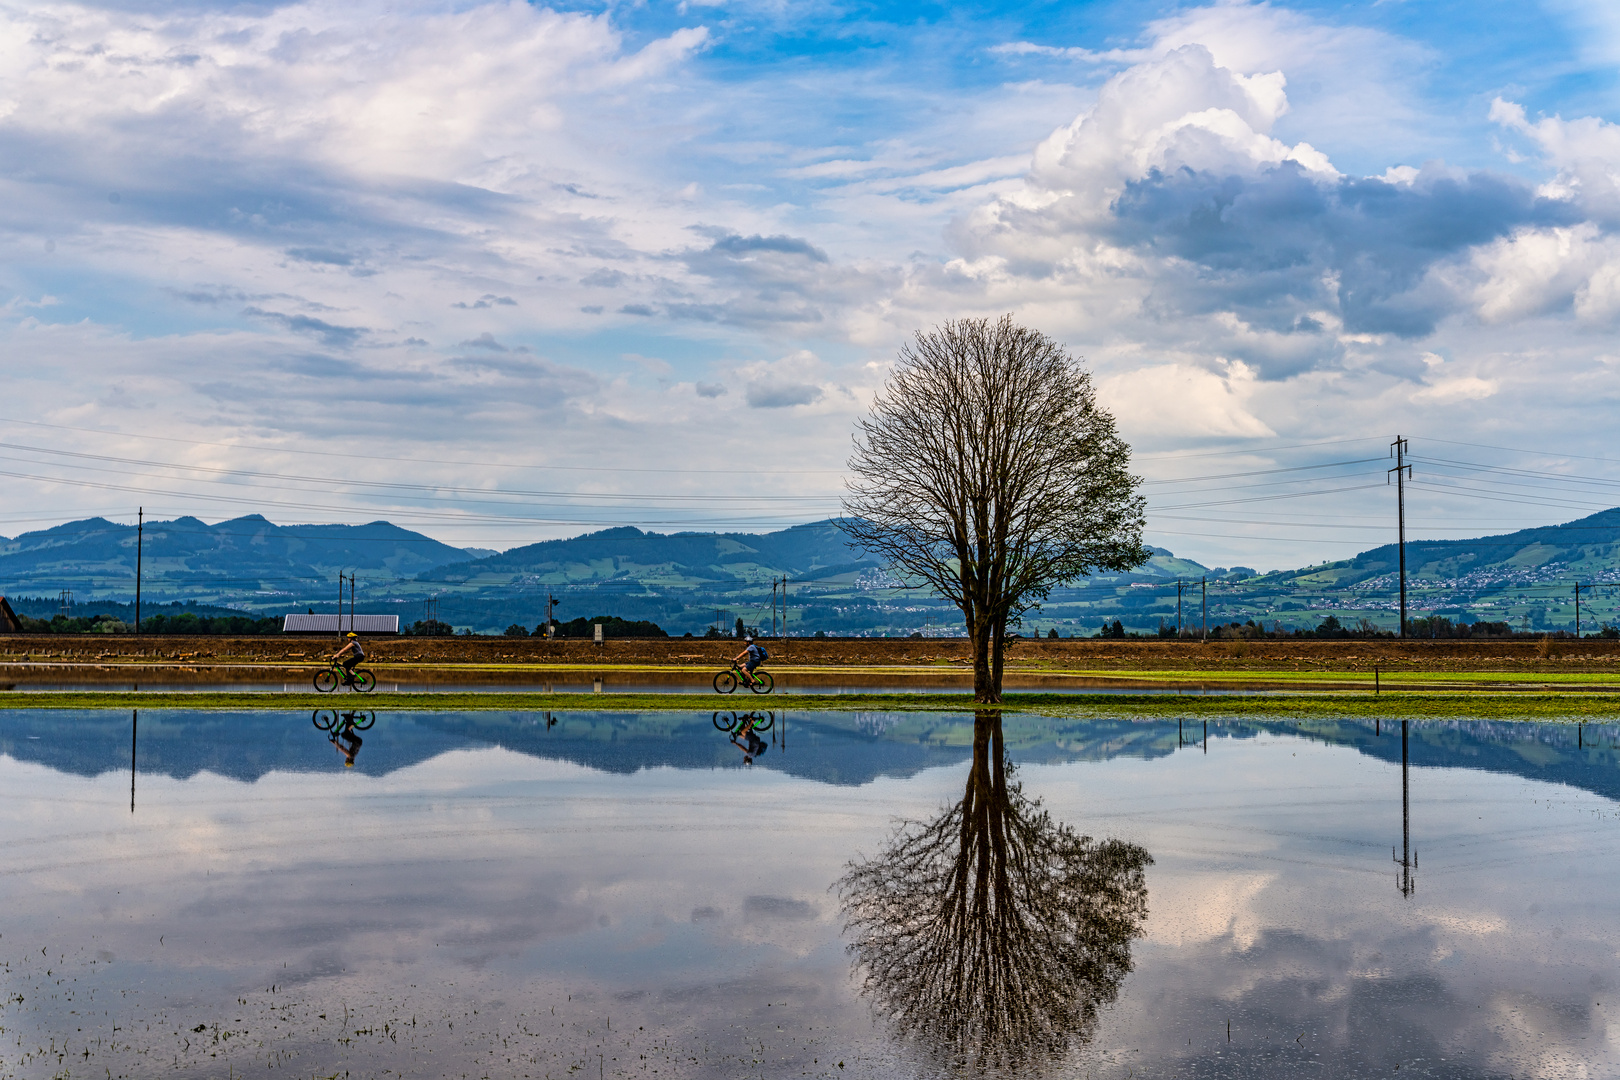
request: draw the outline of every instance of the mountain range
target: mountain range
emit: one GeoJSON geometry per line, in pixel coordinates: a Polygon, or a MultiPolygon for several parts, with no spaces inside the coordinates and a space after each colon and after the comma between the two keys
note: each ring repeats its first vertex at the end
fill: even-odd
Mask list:
{"type": "MultiPolygon", "coordinates": [[[[852,548],[835,521],[821,521],[769,533],[651,533],[626,526],[494,552],[456,548],[384,521],[355,526],[277,525],[256,514],[211,525],[191,517],[146,524],[142,538],[143,594],[146,602],[209,605],[260,614],[336,609],[338,575],[354,573],[359,610],[400,615],[403,625],[428,617],[479,632],[500,632],[513,623],[530,629],[543,619],[547,596],[556,596],[561,619],[610,615],[655,621],[672,633],[769,624],[774,581],[789,579],[788,615],[794,632],[958,634],[960,623],[949,605],[895,577],[879,562],[852,548]]],[[[1087,634],[1116,618],[1128,630],[1151,631],[1176,622],[1178,581],[1182,626],[1197,627],[1206,615],[1212,624],[1246,619],[1301,627],[1329,615],[1395,625],[1397,550],[1393,543],[1335,562],[1260,575],[1250,568],[1210,568],[1155,547],[1150,561],[1129,574],[1101,574],[1059,590],[1025,620],[1025,631],[1087,634]]],[[[1407,543],[1410,611],[1469,621],[1513,621],[1515,629],[1571,628],[1575,583],[1620,582],[1619,508],[1564,524],[1475,539],[1407,543]]],[[[0,540],[0,589],[24,614],[50,614],[71,589],[74,615],[132,598],[136,528],[93,518],[0,540]]],[[[1583,630],[1615,618],[1612,588],[1583,591],[1583,630]]]]}

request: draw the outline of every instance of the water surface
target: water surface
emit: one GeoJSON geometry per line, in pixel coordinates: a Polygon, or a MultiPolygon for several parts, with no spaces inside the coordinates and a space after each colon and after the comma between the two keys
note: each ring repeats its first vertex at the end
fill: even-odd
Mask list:
{"type": "Polygon", "coordinates": [[[992,1071],[1099,1077],[1152,1076],[1599,1076],[1620,1074],[1620,930],[1615,924],[1620,728],[1478,722],[1410,723],[1380,723],[1069,721],[1011,714],[999,724],[959,714],[775,713],[749,764],[712,713],[374,713],[374,725],[337,743],[305,713],[172,711],[0,713],[0,971],[0,1075],[548,1076],[936,1076],[992,1071]],[[877,935],[859,917],[877,909],[905,934],[877,935]]]}

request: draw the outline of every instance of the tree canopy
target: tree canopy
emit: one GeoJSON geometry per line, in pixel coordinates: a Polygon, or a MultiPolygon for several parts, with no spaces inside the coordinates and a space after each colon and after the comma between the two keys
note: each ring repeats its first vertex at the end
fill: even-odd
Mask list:
{"type": "Polygon", "coordinates": [[[1145,562],[1151,553],[1143,546],[1144,500],[1136,493],[1141,480],[1129,472],[1129,447],[1118,437],[1112,416],[1099,405],[1089,373],[1054,340],[1007,317],[993,323],[985,319],[953,321],[919,334],[899,351],[894,371],[857,430],[843,525],[855,544],[954,602],[963,612],[973,649],[977,701],[999,702],[1007,628],[1048,596],[1051,589],[1097,570],[1125,571],[1145,562]]]}

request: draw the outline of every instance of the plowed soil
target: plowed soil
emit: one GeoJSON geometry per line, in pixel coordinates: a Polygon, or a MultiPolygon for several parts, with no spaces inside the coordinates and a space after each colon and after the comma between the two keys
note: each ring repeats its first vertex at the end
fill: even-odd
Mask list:
{"type": "MultiPolygon", "coordinates": [[[[1390,671],[1467,672],[1612,672],[1620,662],[1620,641],[1522,638],[1498,640],[1275,640],[1195,642],[1076,639],[1012,641],[1007,662],[1008,671],[1370,671],[1375,665],[1390,671]]],[[[364,641],[370,666],[451,669],[462,666],[723,668],[743,646],[732,640],[672,639],[611,640],[599,646],[589,641],[489,637],[377,638],[364,641]]],[[[139,637],[119,635],[12,635],[0,637],[0,668],[70,665],[74,667],[145,665],[168,668],[256,665],[302,667],[319,663],[339,646],[335,639],[295,637],[139,637]]],[[[962,668],[971,664],[965,639],[794,639],[766,641],[773,668],[829,667],[962,668]]]]}

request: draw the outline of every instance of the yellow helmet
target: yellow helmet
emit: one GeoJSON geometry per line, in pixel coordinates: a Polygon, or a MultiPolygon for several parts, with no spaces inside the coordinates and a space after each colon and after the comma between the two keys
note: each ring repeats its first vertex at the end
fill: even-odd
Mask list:
{"type": "Polygon", "coordinates": [[[346,637],[352,639],[358,637],[357,633],[351,631],[346,634],[346,637]]]}

